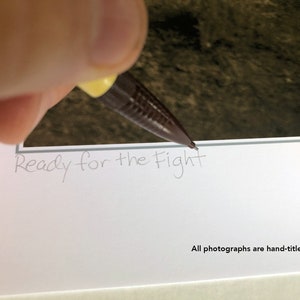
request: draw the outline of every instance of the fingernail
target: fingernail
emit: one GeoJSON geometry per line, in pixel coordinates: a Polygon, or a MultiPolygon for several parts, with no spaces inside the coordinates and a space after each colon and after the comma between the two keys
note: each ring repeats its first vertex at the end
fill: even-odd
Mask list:
{"type": "Polygon", "coordinates": [[[143,44],[146,18],[143,3],[140,1],[132,0],[128,1],[124,0],[105,0],[95,3],[98,11],[94,11],[93,32],[92,36],[91,55],[92,63],[100,67],[114,65],[121,63],[134,51],[143,44]]]}

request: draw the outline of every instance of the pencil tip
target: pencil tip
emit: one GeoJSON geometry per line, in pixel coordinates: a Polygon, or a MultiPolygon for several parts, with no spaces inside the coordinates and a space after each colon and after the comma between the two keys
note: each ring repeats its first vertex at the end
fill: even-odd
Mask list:
{"type": "Polygon", "coordinates": [[[191,142],[188,146],[190,147],[188,148],[195,149],[197,152],[199,150],[195,143],[192,141],[191,142]]]}

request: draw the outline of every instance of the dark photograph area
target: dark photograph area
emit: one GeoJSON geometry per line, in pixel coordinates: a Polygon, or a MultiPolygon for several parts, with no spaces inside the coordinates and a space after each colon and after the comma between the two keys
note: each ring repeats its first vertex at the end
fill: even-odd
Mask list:
{"type": "MultiPolygon", "coordinates": [[[[173,1],[147,0],[149,19],[149,32],[145,47],[139,59],[130,72],[137,78],[156,96],[161,100],[180,121],[194,140],[208,140],[300,136],[300,0],[209,0],[177,0],[173,1]]],[[[104,106],[99,99],[92,99],[76,87],[64,100],[50,110],[24,143],[24,147],[40,146],[110,144],[157,142],[162,140],[133,124],[104,106]]]]}

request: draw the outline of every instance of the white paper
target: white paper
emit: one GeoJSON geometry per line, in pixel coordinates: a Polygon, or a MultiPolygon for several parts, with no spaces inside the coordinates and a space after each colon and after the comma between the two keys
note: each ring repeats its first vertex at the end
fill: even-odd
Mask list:
{"type": "Polygon", "coordinates": [[[29,148],[0,145],[0,185],[1,189],[0,210],[0,295],[156,284],[285,273],[300,272],[300,139],[296,138],[198,142],[199,152],[169,143],[99,146],[29,148]],[[276,252],[268,251],[267,247],[279,247],[276,252]],[[204,246],[211,249],[204,254],[204,246]]]}

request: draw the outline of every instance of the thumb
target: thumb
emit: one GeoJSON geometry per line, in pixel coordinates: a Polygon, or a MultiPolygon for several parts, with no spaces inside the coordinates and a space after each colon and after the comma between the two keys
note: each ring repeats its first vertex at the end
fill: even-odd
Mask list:
{"type": "Polygon", "coordinates": [[[65,84],[67,85],[102,77],[113,73],[117,74],[129,68],[136,60],[143,46],[146,34],[147,20],[145,7],[142,0],[85,0],[26,0],[22,1],[14,0],[2,0],[0,4],[0,33],[1,37],[0,58],[1,71],[0,76],[0,99],[43,91],[65,84]]]}
{"type": "Polygon", "coordinates": [[[143,46],[147,29],[147,17],[143,0],[42,0],[0,0],[0,34],[1,38],[0,57],[0,141],[10,143],[16,143],[24,140],[46,111],[63,97],[77,83],[106,76],[112,74],[118,74],[129,68],[136,60],[143,46]]]}

